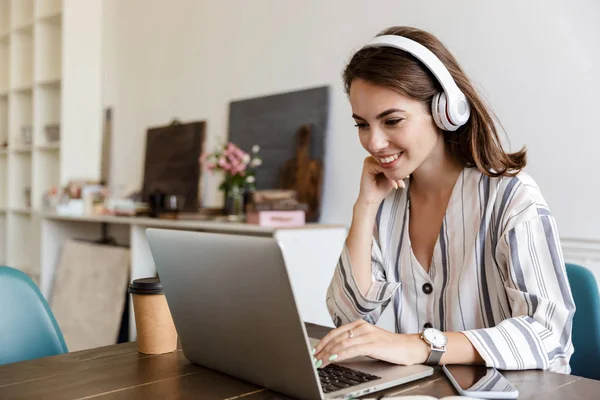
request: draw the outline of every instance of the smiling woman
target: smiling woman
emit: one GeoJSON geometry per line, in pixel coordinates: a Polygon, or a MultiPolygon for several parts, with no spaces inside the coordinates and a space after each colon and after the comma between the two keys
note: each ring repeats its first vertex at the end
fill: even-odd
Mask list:
{"type": "Polygon", "coordinates": [[[572,352],[571,327],[575,308],[567,280],[555,221],[535,181],[522,171],[526,161],[525,150],[509,154],[502,148],[491,112],[483,102],[450,52],[431,34],[414,28],[394,27],[383,32],[352,57],[343,74],[361,144],[370,155],[364,161],[359,195],[355,203],[351,228],[327,294],[327,305],[337,328],[325,337],[315,348],[315,363],[319,366],[363,355],[399,364],[450,364],[481,363],[501,369],[546,369],[567,373],[572,352]],[[384,308],[392,304],[395,315],[395,334],[374,326],[384,308]]]}

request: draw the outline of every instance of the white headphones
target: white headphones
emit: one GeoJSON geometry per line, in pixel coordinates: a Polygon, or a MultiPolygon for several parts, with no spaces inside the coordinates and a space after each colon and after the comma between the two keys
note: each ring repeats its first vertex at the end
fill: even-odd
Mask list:
{"type": "Polygon", "coordinates": [[[432,113],[435,123],[440,129],[448,131],[454,131],[467,122],[470,115],[470,106],[465,96],[458,87],[449,72],[440,60],[426,47],[417,42],[401,36],[393,35],[383,35],[375,38],[363,47],[393,47],[407,52],[411,54],[423,63],[435,76],[443,88],[443,92],[435,94],[432,103],[432,113]]]}

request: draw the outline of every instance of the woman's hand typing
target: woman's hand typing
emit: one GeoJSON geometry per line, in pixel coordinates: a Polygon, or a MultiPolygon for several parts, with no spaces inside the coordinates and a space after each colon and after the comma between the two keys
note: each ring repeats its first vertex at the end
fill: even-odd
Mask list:
{"type": "Polygon", "coordinates": [[[315,366],[323,367],[334,361],[342,361],[359,356],[366,356],[396,364],[407,365],[424,363],[429,355],[430,347],[416,334],[396,334],[370,324],[363,320],[358,320],[333,330],[322,339],[315,348],[315,366]]]}

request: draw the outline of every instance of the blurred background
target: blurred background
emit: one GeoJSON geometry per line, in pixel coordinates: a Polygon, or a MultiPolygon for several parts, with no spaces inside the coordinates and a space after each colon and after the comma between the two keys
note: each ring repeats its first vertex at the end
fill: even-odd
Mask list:
{"type": "MultiPolygon", "coordinates": [[[[78,296],[68,281],[57,281],[61,268],[86,265],[76,249],[64,256],[67,241],[86,240],[131,252],[122,257],[114,253],[120,282],[155,273],[142,228],[158,224],[147,219],[169,220],[169,227],[181,228],[180,220],[195,221],[194,229],[232,231],[214,223],[251,223],[260,232],[270,234],[284,220],[291,226],[312,222],[344,229],[349,225],[365,151],[361,149],[340,74],[352,54],[384,28],[396,25],[412,25],[435,34],[452,52],[499,118],[507,134],[506,145],[515,150],[527,145],[529,162],[526,171],[535,178],[556,217],[566,258],[586,265],[600,278],[600,213],[596,210],[600,191],[597,155],[600,144],[599,125],[600,3],[594,0],[414,1],[396,0],[369,2],[354,0],[253,1],[155,0],[0,0],[0,262],[26,271],[39,283],[48,299],[61,286],[61,308],[78,296]],[[224,150],[238,154],[244,172],[218,167],[224,150]]],[[[343,240],[343,232],[322,246],[325,265],[320,290],[325,288],[343,240]]],[[[326,311],[320,310],[313,322],[328,323],[326,311]]],[[[125,299],[112,306],[112,315],[120,315],[125,299]]],[[[83,273],[77,283],[91,279],[83,273]]],[[[299,279],[315,279],[306,272],[299,279]]],[[[324,307],[320,291],[316,300],[324,307]]],[[[300,260],[299,268],[312,262],[300,260]]]]}
{"type": "MultiPolygon", "coordinates": [[[[165,123],[173,118],[207,120],[207,147],[212,148],[214,138],[227,135],[229,101],[326,85],[331,88],[327,131],[322,222],[348,223],[352,205],[358,192],[358,178],[365,153],[359,143],[340,76],[342,69],[353,53],[384,28],[395,25],[409,25],[433,32],[450,48],[477,87],[490,103],[505,128],[513,150],[525,145],[529,148],[529,172],[538,182],[558,219],[561,234],[567,237],[600,239],[600,214],[591,210],[599,195],[597,153],[600,141],[596,122],[600,76],[596,73],[600,59],[599,4],[593,0],[572,2],[562,1],[380,1],[368,4],[362,1],[219,1],[106,0],[99,2],[101,53],[97,54],[102,79],[101,96],[102,106],[114,108],[114,135],[111,175],[111,185],[137,184],[141,179],[146,127],[165,123]]],[[[217,204],[218,198],[215,185],[205,186],[206,204],[217,204]]],[[[78,37],[81,47],[90,50],[83,37],[78,37]]]]}

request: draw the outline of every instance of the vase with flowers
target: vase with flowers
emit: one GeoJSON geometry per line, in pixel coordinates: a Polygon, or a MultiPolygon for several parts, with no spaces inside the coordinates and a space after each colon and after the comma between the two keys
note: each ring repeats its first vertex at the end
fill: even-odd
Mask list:
{"type": "Polygon", "coordinates": [[[262,160],[258,155],[260,148],[257,144],[251,148],[251,153],[247,153],[232,142],[228,142],[219,146],[214,152],[202,154],[199,161],[209,172],[221,171],[225,175],[219,189],[225,193],[225,210],[230,220],[242,220],[244,216],[244,200],[246,191],[255,189],[256,182],[256,168],[262,164],[262,160]]]}

